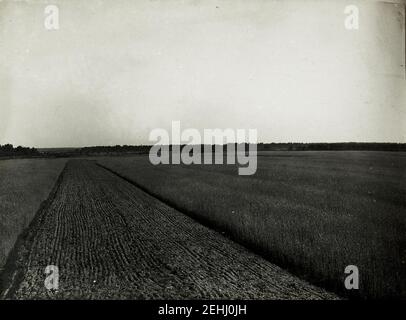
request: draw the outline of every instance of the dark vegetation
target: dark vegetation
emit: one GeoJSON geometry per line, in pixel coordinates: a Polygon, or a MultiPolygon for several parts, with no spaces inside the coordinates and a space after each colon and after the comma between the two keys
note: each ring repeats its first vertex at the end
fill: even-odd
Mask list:
{"type": "Polygon", "coordinates": [[[339,143],[259,143],[257,147],[259,151],[329,151],[327,150],[336,151],[344,150],[363,151],[406,151],[406,143],[374,143],[352,142],[341,142],[339,143]]]}
{"type": "Polygon", "coordinates": [[[26,157],[39,156],[40,154],[37,149],[19,146],[15,147],[11,144],[7,144],[3,145],[0,145],[0,157],[13,157],[18,156],[16,157],[22,156],[26,157]]]}
{"type": "MultiPolygon", "coordinates": [[[[79,148],[39,148],[41,149],[23,147],[19,146],[14,148],[12,144],[0,145],[0,158],[19,157],[42,157],[61,158],[81,156],[134,154],[148,154],[152,145],[126,145],[104,146],[95,146],[79,148]]],[[[257,144],[257,151],[347,151],[406,151],[406,143],[364,143],[356,142],[334,143],[295,143],[261,143],[257,144]]],[[[204,145],[201,145],[201,151],[204,152],[204,145]]],[[[224,145],[223,148],[225,152],[228,145],[224,145]]],[[[173,146],[171,144],[168,149],[172,150],[173,146]]],[[[212,152],[215,148],[215,145],[212,145],[212,152]]],[[[183,148],[185,144],[180,147],[183,148]]]]}
{"type": "Polygon", "coordinates": [[[78,148],[78,153],[87,155],[88,154],[100,154],[121,153],[148,153],[151,147],[150,145],[139,145],[135,146],[125,145],[118,145],[114,146],[100,146],[86,147],[79,149],[78,148]]]}
{"type": "MultiPolygon", "coordinates": [[[[344,143],[261,143],[257,144],[257,150],[260,151],[329,151],[327,150],[336,151],[344,150],[373,151],[406,151],[406,143],[370,143],[348,142],[344,143]]],[[[78,149],[78,153],[87,155],[92,154],[130,153],[148,153],[152,145],[129,146],[127,145],[120,146],[119,144],[115,146],[97,146],[78,149]]],[[[204,151],[204,145],[201,145],[201,150],[204,151]]],[[[224,145],[224,149],[225,151],[228,145],[224,145]]],[[[171,150],[173,146],[171,144],[170,149],[171,150]]],[[[213,145],[213,152],[215,146],[213,145]]]]}

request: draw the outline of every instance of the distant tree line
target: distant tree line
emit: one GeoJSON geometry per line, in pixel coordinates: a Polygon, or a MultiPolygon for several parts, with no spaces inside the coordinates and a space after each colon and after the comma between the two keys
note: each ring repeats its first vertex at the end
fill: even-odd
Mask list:
{"type": "Polygon", "coordinates": [[[37,156],[41,154],[36,150],[38,149],[19,146],[15,147],[11,144],[7,144],[3,145],[0,145],[0,157],[4,157],[5,156],[9,157],[18,156],[37,156]]]}
{"type": "MultiPolygon", "coordinates": [[[[15,147],[11,144],[0,145],[0,157],[18,157],[22,156],[27,157],[37,156],[52,157],[73,157],[83,155],[92,155],[137,154],[148,154],[152,145],[126,145],[104,146],[96,146],[80,148],[62,152],[40,152],[35,148],[31,148],[19,146],[15,147]]],[[[356,142],[336,143],[261,143],[257,144],[257,150],[260,151],[342,151],[348,150],[369,151],[406,151],[406,143],[360,143],[356,142]]],[[[204,145],[200,145],[201,152],[204,152],[204,145]]],[[[211,145],[212,151],[215,152],[215,145],[211,145]]],[[[223,150],[226,151],[228,145],[223,145],[223,150]]],[[[169,145],[169,149],[173,150],[173,145],[169,145]]],[[[248,144],[245,143],[246,150],[248,150],[248,144]]],[[[186,145],[180,145],[181,149],[186,145]]]]}
{"type": "Polygon", "coordinates": [[[343,150],[376,151],[406,151],[406,143],[374,143],[352,142],[344,142],[342,143],[267,143],[265,144],[260,142],[257,146],[258,151],[273,151],[283,150],[290,151],[310,151],[325,150],[338,151],[343,150]]]}
{"type": "MultiPolygon", "coordinates": [[[[363,143],[355,142],[333,143],[297,143],[293,142],[291,143],[261,143],[257,144],[257,150],[260,151],[336,151],[352,150],[367,151],[406,151],[406,143],[363,143]]],[[[126,145],[118,145],[114,146],[97,146],[80,148],[78,151],[81,155],[94,154],[112,154],[133,153],[144,154],[149,152],[151,145],[140,145],[136,146],[126,145]]],[[[200,145],[200,150],[204,153],[204,145],[200,145]]],[[[225,152],[228,145],[224,145],[223,148],[225,152]]],[[[173,144],[168,147],[171,151],[173,148],[173,144]]],[[[213,152],[215,149],[215,145],[211,145],[213,152]]],[[[245,146],[247,150],[248,145],[246,142],[245,146]]],[[[181,149],[186,145],[180,145],[181,149]]]]}
{"type": "Polygon", "coordinates": [[[122,153],[148,153],[151,147],[150,145],[140,145],[136,146],[126,145],[117,145],[113,146],[98,146],[86,147],[79,149],[79,153],[82,154],[101,154],[122,153]]]}

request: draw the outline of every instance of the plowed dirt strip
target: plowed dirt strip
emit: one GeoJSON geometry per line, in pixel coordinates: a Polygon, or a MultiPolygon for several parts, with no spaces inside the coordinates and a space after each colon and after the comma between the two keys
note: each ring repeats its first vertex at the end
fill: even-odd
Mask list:
{"type": "Polygon", "coordinates": [[[10,287],[8,298],[27,299],[37,298],[144,299],[224,298],[289,299],[327,299],[336,297],[293,276],[212,230],[205,227],[179,212],[171,208],[91,161],[71,160],[66,167],[63,176],[50,204],[40,212],[23,245],[17,248],[16,276],[10,287]],[[59,291],[51,293],[44,286],[44,270],[47,265],[59,266],[59,291]]]}

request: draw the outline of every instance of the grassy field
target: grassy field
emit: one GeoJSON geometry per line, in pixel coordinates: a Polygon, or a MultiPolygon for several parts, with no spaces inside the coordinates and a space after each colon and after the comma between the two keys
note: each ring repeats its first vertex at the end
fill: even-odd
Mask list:
{"type": "Polygon", "coordinates": [[[14,159],[12,160],[0,160],[0,271],[4,264],[7,256],[14,244],[18,236],[29,224],[40,206],[41,202],[45,200],[55,183],[67,160],[57,159],[53,160],[49,159],[14,159]]]}
{"type": "Polygon", "coordinates": [[[260,252],[275,263],[317,284],[334,290],[344,295],[350,294],[344,287],[344,270],[347,265],[356,265],[360,272],[360,290],[351,294],[363,297],[406,297],[406,154],[386,152],[270,152],[259,155],[257,173],[253,176],[238,176],[236,166],[202,165],[172,165],[152,166],[146,156],[104,158],[97,160],[103,165],[134,181],[155,195],[187,213],[225,231],[231,237],[260,252]]]}

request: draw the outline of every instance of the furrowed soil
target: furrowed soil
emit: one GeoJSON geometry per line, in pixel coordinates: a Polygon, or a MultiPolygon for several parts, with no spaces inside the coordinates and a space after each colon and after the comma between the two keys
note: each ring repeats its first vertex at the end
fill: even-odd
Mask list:
{"type": "Polygon", "coordinates": [[[184,299],[188,298],[295,299],[335,299],[337,296],[297,278],[280,268],[228,239],[219,233],[206,227],[154,198],[123,179],[99,166],[95,162],[83,160],[71,160],[67,164],[47,203],[37,214],[30,227],[20,239],[7,264],[10,276],[3,293],[3,298],[26,299],[62,298],[67,299],[184,299]],[[44,271],[47,265],[54,265],[59,267],[59,290],[55,292],[48,291],[44,285],[45,276],[44,271]]]}

